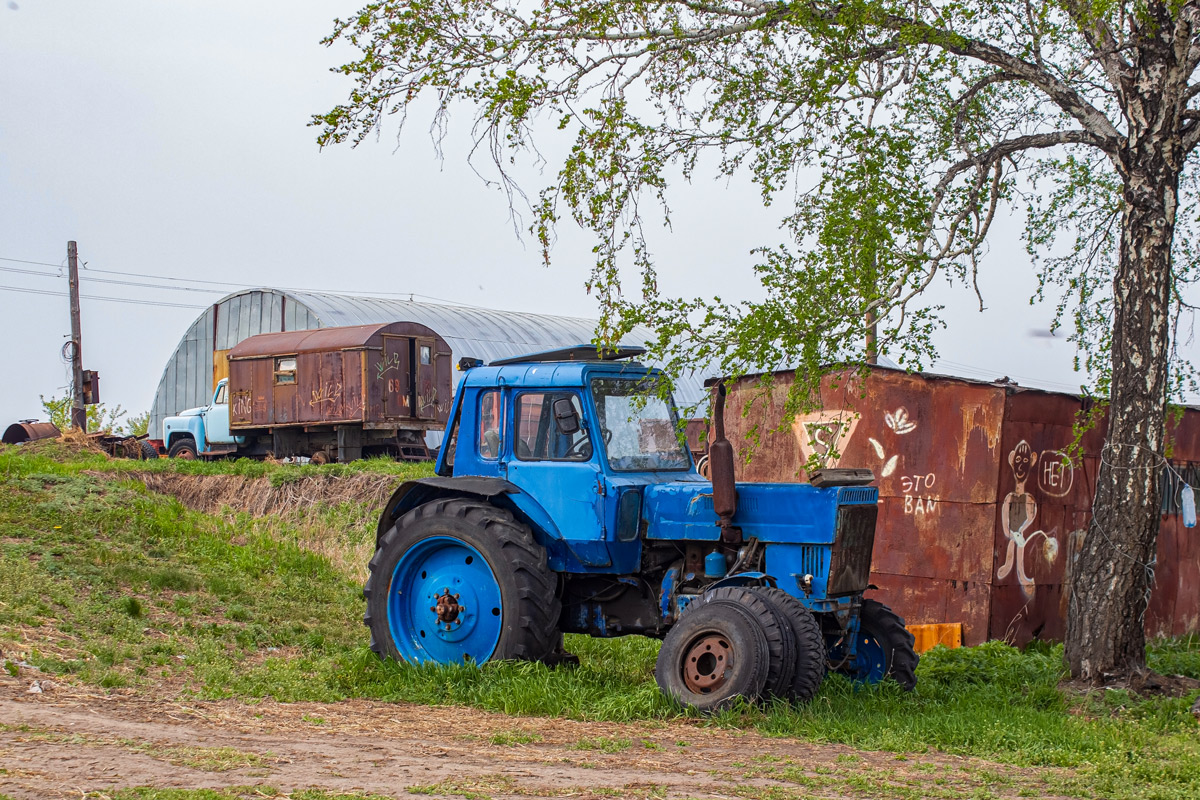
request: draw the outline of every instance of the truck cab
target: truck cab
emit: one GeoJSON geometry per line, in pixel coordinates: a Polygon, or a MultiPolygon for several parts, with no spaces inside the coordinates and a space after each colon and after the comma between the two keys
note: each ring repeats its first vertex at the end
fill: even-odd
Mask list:
{"type": "Polygon", "coordinates": [[[227,379],[222,379],[215,387],[210,405],[186,410],[177,415],[166,418],[163,423],[163,443],[171,457],[193,459],[200,456],[222,455],[237,451],[237,438],[230,432],[230,418],[227,379]]]}

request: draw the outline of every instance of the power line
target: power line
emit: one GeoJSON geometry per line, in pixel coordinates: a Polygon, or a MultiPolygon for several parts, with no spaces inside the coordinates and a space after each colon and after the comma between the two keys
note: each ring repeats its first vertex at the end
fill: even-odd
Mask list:
{"type": "Polygon", "coordinates": [[[55,264],[55,263],[18,259],[12,258],[0,257],[0,261],[29,264],[34,265],[48,266],[58,268],[63,268],[64,265],[60,263],[55,264]]]}
{"type": "MultiPolygon", "coordinates": [[[[260,284],[249,284],[178,277],[102,269],[90,267],[85,263],[80,277],[95,282],[163,289],[220,293],[219,290],[189,287],[127,282],[91,277],[87,273],[97,273],[175,282],[227,287],[227,289],[246,290],[260,288],[271,288],[283,291],[336,294],[347,294],[368,297],[423,299],[468,308],[484,308],[473,304],[412,292],[394,292],[369,290],[317,289],[302,287],[273,286],[267,287],[260,284]]],[[[47,266],[61,269],[61,265],[43,262],[0,257],[1,261],[47,266]]],[[[0,267],[0,271],[18,272],[53,277],[62,277],[44,272],[0,267]]]]}
{"type": "MultiPolygon", "coordinates": [[[[181,286],[167,286],[151,283],[91,277],[87,275],[81,275],[81,279],[89,282],[179,291],[222,294],[224,290],[181,286]]],[[[0,272],[6,272],[31,275],[48,278],[60,279],[66,276],[42,271],[0,266],[0,272]]]]}
{"type": "MultiPolygon", "coordinates": [[[[104,296],[80,295],[85,299],[140,305],[181,308],[196,309],[208,308],[208,305],[198,305],[139,299],[104,296]]],[[[61,297],[68,296],[67,292],[0,285],[0,290],[61,297]]]]}

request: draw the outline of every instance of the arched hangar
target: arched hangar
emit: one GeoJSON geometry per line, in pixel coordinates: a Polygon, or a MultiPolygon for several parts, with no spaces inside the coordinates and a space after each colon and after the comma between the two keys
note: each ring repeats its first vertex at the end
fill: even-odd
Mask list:
{"type": "MultiPolygon", "coordinates": [[[[429,328],[449,346],[452,364],[462,357],[476,357],[487,363],[498,359],[581,344],[593,339],[596,320],[379,298],[261,288],[229,294],[206,309],[189,327],[163,371],[150,412],[150,438],[161,439],[163,418],[209,403],[218,380],[229,376],[229,353],[243,339],[262,333],[399,322],[415,323],[429,328]]],[[[697,402],[704,394],[698,379],[681,385],[676,395],[680,404],[697,402]]],[[[621,341],[626,345],[643,345],[652,335],[648,329],[638,329],[621,341]]]]}

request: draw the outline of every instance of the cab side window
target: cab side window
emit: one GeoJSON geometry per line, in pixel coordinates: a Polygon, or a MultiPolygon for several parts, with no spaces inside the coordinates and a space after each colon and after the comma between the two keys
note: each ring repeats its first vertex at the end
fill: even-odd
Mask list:
{"type": "Polygon", "coordinates": [[[524,460],[588,461],[592,455],[592,448],[583,417],[580,402],[576,395],[566,392],[528,392],[518,395],[516,402],[516,420],[515,447],[517,459],[524,460]],[[562,419],[556,419],[556,400],[560,418],[567,409],[574,412],[573,425],[568,414],[562,419]]]}
{"type": "Polygon", "coordinates": [[[479,403],[478,428],[479,432],[478,449],[480,457],[487,460],[496,460],[500,455],[502,443],[501,406],[501,396],[499,390],[489,390],[481,393],[479,403]]]}

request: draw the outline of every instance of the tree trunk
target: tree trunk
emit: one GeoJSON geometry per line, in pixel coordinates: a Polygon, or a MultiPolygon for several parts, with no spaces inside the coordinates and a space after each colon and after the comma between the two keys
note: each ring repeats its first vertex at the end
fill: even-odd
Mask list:
{"type": "Polygon", "coordinates": [[[1160,501],[1158,480],[1164,446],[1170,319],[1171,255],[1181,161],[1177,143],[1163,141],[1139,148],[1133,136],[1122,163],[1124,207],[1119,262],[1114,279],[1112,374],[1108,430],[1097,481],[1092,520],[1070,570],[1065,657],[1073,677],[1100,683],[1108,675],[1128,673],[1145,667],[1145,614],[1153,579],[1160,501]]]}

